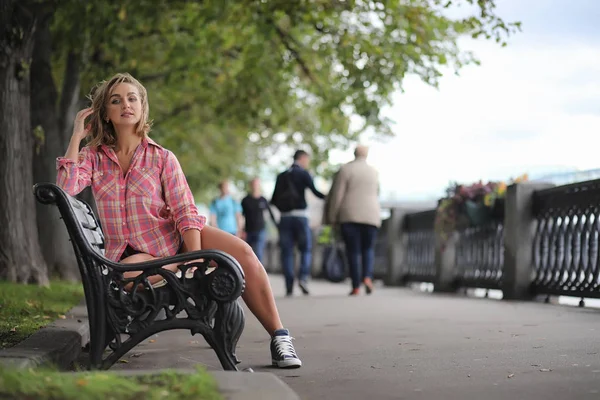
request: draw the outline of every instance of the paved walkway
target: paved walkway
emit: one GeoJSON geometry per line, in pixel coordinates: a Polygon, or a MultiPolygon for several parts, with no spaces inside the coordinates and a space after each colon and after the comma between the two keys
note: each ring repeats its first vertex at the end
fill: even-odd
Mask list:
{"type": "MultiPolygon", "coordinates": [[[[512,399],[573,399],[600,399],[600,311],[536,303],[517,303],[417,292],[406,289],[379,288],[371,297],[348,298],[348,285],[313,282],[311,297],[277,298],[283,320],[296,339],[295,344],[305,366],[296,370],[277,370],[271,368],[267,336],[251,314],[247,312],[247,324],[238,349],[238,356],[242,361],[241,368],[275,372],[304,399],[512,399]]],[[[221,369],[216,357],[201,337],[191,337],[188,332],[177,331],[160,334],[134,349],[127,357],[128,362],[115,365],[115,369],[187,368],[203,363],[210,369],[221,369]]],[[[276,293],[283,293],[283,279],[275,275],[271,280],[276,293]]]]}

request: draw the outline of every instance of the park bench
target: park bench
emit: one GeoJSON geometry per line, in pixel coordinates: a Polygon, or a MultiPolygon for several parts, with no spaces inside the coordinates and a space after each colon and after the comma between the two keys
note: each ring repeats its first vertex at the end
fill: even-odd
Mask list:
{"type": "Polygon", "coordinates": [[[189,329],[192,335],[201,334],[215,352],[225,370],[237,370],[238,359],[235,354],[236,345],[244,327],[245,319],[243,310],[237,300],[243,292],[245,285],[243,270],[235,259],[224,252],[213,250],[204,250],[186,253],[148,262],[132,264],[122,264],[111,261],[104,257],[104,237],[99,223],[92,209],[88,204],[69,195],[56,185],[49,183],[41,183],[34,186],[35,197],[43,204],[56,205],[66,226],[77,258],[85,295],[90,327],[89,369],[108,369],[132,348],[152,335],[162,331],[174,329],[189,329]],[[161,287],[153,287],[147,278],[153,275],[161,275],[167,283],[161,287]],[[181,273],[174,273],[161,267],[175,263],[180,264],[181,273]],[[142,273],[134,278],[124,278],[124,272],[137,271],[142,273]],[[192,276],[186,273],[191,267],[197,267],[192,276]]]}

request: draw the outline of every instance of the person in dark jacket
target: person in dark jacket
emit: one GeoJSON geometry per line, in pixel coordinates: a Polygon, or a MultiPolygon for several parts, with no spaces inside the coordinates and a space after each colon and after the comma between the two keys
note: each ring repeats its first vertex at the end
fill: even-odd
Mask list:
{"type": "Polygon", "coordinates": [[[267,200],[262,196],[260,186],[260,181],[257,177],[250,181],[250,190],[247,196],[243,198],[241,204],[243,216],[245,217],[245,241],[251,246],[259,260],[263,262],[263,253],[266,241],[266,234],[264,214],[265,210],[269,212],[271,218],[275,224],[275,218],[267,200]]]}
{"type": "Polygon", "coordinates": [[[317,190],[312,177],[307,170],[310,160],[309,154],[302,150],[297,150],[294,155],[294,164],[288,169],[277,176],[277,183],[270,203],[277,205],[280,199],[287,196],[290,189],[294,194],[293,205],[282,210],[279,226],[280,245],[282,268],[285,276],[286,286],[286,296],[292,296],[295,278],[294,267],[294,248],[297,246],[301,254],[298,282],[300,289],[305,295],[309,295],[308,284],[308,279],[310,275],[312,244],[312,236],[309,224],[309,217],[305,195],[305,189],[310,189],[314,195],[321,199],[325,198],[324,194],[317,190]],[[283,180],[284,174],[292,187],[285,187],[278,183],[283,180]]]}

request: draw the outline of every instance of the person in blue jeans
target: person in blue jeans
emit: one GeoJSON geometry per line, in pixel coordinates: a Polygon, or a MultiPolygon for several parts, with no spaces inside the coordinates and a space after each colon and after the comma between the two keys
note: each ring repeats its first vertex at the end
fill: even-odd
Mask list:
{"type": "Polygon", "coordinates": [[[310,162],[310,157],[308,153],[302,150],[297,150],[294,155],[294,163],[289,169],[278,175],[276,184],[271,202],[279,208],[283,203],[292,205],[281,209],[281,218],[279,224],[279,239],[282,267],[285,276],[286,286],[286,295],[290,297],[293,293],[295,276],[294,269],[294,249],[296,245],[300,253],[300,266],[298,276],[298,284],[304,295],[309,295],[308,280],[311,272],[312,236],[309,224],[309,217],[305,195],[305,189],[310,189],[314,195],[321,199],[325,198],[324,194],[317,190],[312,177],[307,170],[310,162]],[[289,183],[289,187],[281,182],[289,183]]]}
{"type": "Polygon", "coordinates": [[[211,202],[210,207],[210,224],[235,236],[242,237],[242,211],[240,203],[235,200],[230,194],[229,189],[229,183],[226,179],[219,184],[220,195],[211,202]]]}
{"type": "Polygon", "coordinates": [[[265,210],[269,211],[272,221],[277,225],[275,218],[267,200],[261,195],[260,182],[258,178],[255,178],[250,181],[250,193],[241,201],[242,213],[245,218],[244,230],[246,235],[245,240],[251,247],[262,264],[264,248],[266,243],[266,234],[264,214],[265,210]]]}
{"type": "Polygon", "coordinates": [[[354,296],[359,295],[361,283],[365,286],[366,293],[371,294],[373,290],[373,273],[375,254],[375,247],[378,231],[381,225],[381,216],[379,200],[379,176],[377,170],[367,163],[368,147],[359,145],[355,151],[355,160],[343,165],[336,175],[330,192],[326,209],[326,221],[335,226],[339,226],[344,243],[352,280],[352,289],[349,295],[354,296]]]}

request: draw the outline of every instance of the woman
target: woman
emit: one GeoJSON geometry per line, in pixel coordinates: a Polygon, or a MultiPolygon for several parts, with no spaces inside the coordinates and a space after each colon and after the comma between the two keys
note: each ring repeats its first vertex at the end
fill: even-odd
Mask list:
{"type": "MultiPolygon", "coordinates": [[[[194,251],[204,249],[217,249],[230,254],[240,263],[245,273],[246,287],[243,298],[249,308],[271,336],[272,364],[281,368],[299,368],[302,364],[295,351],[288,332],[281,323],[266,272],[250,247],[237,237],[205,224],[207,218],[199,215],[192,194],[180,165],[174,154],[158,145],[148,137],[150,126],[148,119],[149,107],[146,89],[129,74],[117,74],[108,81],[102,82],[91,95],[92,107],[80,111],[75,119],[72,137],[65,156],[57,159],[57,183],[72,197],[91,185],[105,235],[106,258],[124,263],[135,263],[174,255],[179,251],[194,251]],[[89,136],[91,141],[79,152],[81,141],[89,136]]],[[[162,277],[154,276],[149,282],[160,285],[162,277]]],[[[164,267],[176,272],[177,265],[164,267]]],[[[132,273],[128,277],[137,275],[132,273]]]]}

